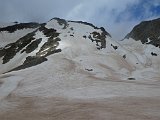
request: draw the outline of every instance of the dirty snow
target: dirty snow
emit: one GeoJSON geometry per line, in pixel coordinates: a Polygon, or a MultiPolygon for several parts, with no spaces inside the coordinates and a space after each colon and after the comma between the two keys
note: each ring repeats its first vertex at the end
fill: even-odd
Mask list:
{"type": "MultiPolygon", "coordinates": [[[[91,119],[100,119],[104,117],[103,119],[113,119],[142,120],[158,120],[160,117],[158,113],[160,112],[160,108],[159,104],[160,100],[160,56],[151,56],[150,51],[160,53],[159,49],[151,45],[144,45],[137,41],[131,40],[132,39],[121,41],[120,45],[109,37],[106,37],[107,49],[97,50],[94,44],[88,39],[81,37],[88,34],[95,29],[90,27],[76,23],[69,23],[69,27],[63,31],[62,26],[59,26],[54,19],[54,21],[48,23],[46,27],[51,28],[55,27],[61,34],[59,36],[61,39],[59,48],[61,48],[62,52],[47,57],[48,61],[36,66],[22,70],[4,74],[5,75],[0,75],[0,96],[1,104],[4,104],[6,109],[0,112],[0,117],[3,118],[17,120],[22,119],[29,120],[23,116],[27,115],[32,116],[32,119],[39,120],[44,120],[47,118],[50,120],[54,119],[61,120],[73,120],[69,116],[81,116],[91,119]],[[70,27],[73,27],[75,37],[69,36],[72,33],[68,33],[70,27]],[[116,51],[111,45],[111,44],[119,47],[116,51]],[[11,105],[16,105],[18,106],[11,110],[11,105]],[[16,115],[21,112],[20,116],[16,115]],[[126,58],[122,57],[126,54],[126,58]],[[6,104],[5,105],[6,101],[10,104],[6,104]],[[134,78],[130,80],[127,78],[134,78]],[[91,107],[95,105],[98,107],[91,107]],[[52,114],[46,114],[52,112],[52,114]]],[[[47,39],[40,31],[36,33],[35,38],[43,38],[42,42],[37,49],[37,51],[40,47],[47,39]]],[[[12,62],[17,61],[23,61],[17,58],[13,59],[12,62]]],[[[79,117],[74,119],[79,120],[83,120],[79,117]]]]}

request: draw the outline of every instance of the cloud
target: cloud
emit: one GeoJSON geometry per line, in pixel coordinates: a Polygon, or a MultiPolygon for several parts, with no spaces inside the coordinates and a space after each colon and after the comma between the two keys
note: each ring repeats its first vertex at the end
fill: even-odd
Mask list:
{"type": "Polygon", "coordinates": [[[127,8],[129,5],[133,5],[137,3],[138,1],[139,0],[134,0],[130,1],[126,0],[119,0],[117,5],[117,0],[99,0],[97,3],[97,0],[92,0],[92,2],[90,1],[84,1],[83,3],[79,4],[72,9],[67,15],[66,17],[67,19],[82,20],[86,21],[91,22],[99,26],[103,26],[111,33],[114,38],[119,39],[125,36],[123,35],[128,31],[129,26],[130,25],[133,25],[134,22],[133,21],[130,23],[127,20],[127,25],[126,26],[126,21],[129,17],[130,15],[126,13],[125,14],[123,13],[127,8]],[[123,27],[128,26],[128,29],[127,27],[123,27]]]}
{"type": "MultiPolygon", "coordinates": [[[[155,18],[159,16],[156,14],[150,9],[160,5],[158,0],[149,1],[143,0],[98,0],[100,1],[94,0],[87,0],[89,1],[84,1],[80,4],[77,5],[68,13],[66,18],[69,19],[79,20],[83,20],[94,23],[95,24],[99,26],[104,26],[112,35],[115,39],[120,39],[124,37],[132,28],[134,26],[143,20],[145,20],[155,18]]],[[[160,13],[160,11],[159,10],[158,14],[160,13]]]]}
{"type": "Polygon", "coordinates": [[[21,22],[26,21],[26,22],[31,21],[36,21],[43,22],[48,20],[56,16],[59,17],[64,17],[70,10],[71,9],[77,4],[79,4],[79,2],[77,2],[74,0],[68,0],[66,3],[66,0],[0,0],[0,21],[5,21],[10,22],[16,20],[21,22]]]}
{"type": "Polygon", "coordinates": [[[100,27],[102,26],[106,28],[106,30],[112,34],[113,38],[117,39],[121,39],[122,38],[130,31],[132,27],[140,22],[140,21],[145,20],[152,19],[158,17],[160,17],[160,1],[158,0],[147,1],[145,0],[0,0],[0,21],[4,21],[9,22],[13,21],[28,22],[30,21],[45,22],[54,17],[58,17],[67,19],[72,20],[81,20],[85,21],[90,22],[100,27]]]}

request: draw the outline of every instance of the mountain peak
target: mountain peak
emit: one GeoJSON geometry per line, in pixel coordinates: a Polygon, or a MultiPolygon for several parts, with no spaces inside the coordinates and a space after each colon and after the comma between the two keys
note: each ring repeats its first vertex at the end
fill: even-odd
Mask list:
{"type": "Polygon", "coordinates": [[[61,52],[65,54],[66,55],[74,57],[74,56],[78,56],[80,54],[86,54],[98,49],[106,48],[106,39],[111,37],[109,33],[103,28],[99,28],[90,23],[79,21],[69,21],[62,19],[58,18],[54,18],[52,19],[46,23],[39,24],[37,23],[20,23],[5,27],[6,28],[1,28],[0,30],[2,34],[2,45],[3,45],[0,49],[0,56],[2,64],[3,66],[7,68],[5,65],[6,64],[11,67],[4,72],[11,70],[12,68],[15,69],[19,69],[27,67],[31,65],[36,65],[42,63],[42,62],[47,60],[47,56],[57,53],[61,52]],[[13,40],[12,39],[7,42],[6,38],[3,36],[7,36],[16,35],[16,33],[26,33],[22,36],[18,37],[13,40]],[[25,32],[28,31],[28,29],[33,29],[29,32],[25,32]],[[9,65],[12,64],[12,66],[9,65]]]}
{"type": "Polygon", "coordinates": [[[136,41],[140,40],[143,44],[151,44],[157,47],[160,47],[160,18],[156,19],[148,21],[144,21],[134,27],[133,30],[124,38],[132,38],[136,40],[136,41]]]}

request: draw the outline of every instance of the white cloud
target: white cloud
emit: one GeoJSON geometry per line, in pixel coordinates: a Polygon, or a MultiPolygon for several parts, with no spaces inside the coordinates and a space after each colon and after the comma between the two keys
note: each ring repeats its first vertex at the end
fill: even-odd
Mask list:
{"type": "MultiPolygon", "coordinates": [[[[28,21],[33,21],[44,22],[54,17],[59,17],[71,20],[82,20],[84,21],[91,22],[96,25],[100,27],[102,26],[105,27],[108,32],[110,32],[115,39],[120,39],[124,37],[135,24],[139,23],[142,19],[133,19],[133,16],[129,10],[129,9],[132,5],[133,9],[135,5],[142,1],[146,2],[146,0],[0,0],[0,21],[13,21],[17,20],[22,22],[23,21],[27,22],[28,21]]],[[[147,0],[148,4],[142,4],[144,11],[143,15],[145,19],[157,18],[157,15],[152,12],[149,8],[150,4],[151,4],[155,6],[160,5],[160,1],[158,0],[151,0],[153,1],[148,1],[147,0]]]]}
{"type": "Polygon", "coordinates": [[[129,29],[131,24],[132,26],[134,22],[133,21],[129,22],[124,20],[128,20],[129,15],[127,14],[122,14],[121,19],[122,17],[124,21],[119,23],[116,22],[117,18],[117,16],[120,16],[122,12],[124,12],[129,5],[138,3],[138,0],[100,0],[99,1],[95,0],[86,0],[88,1],[84,1],[74,7],[69,12],[66,16],[67,19],[82,20],[86,21],[91,22],[99,26],[104,26],[110,32],[115,39],[119,39],[123,37],[129,29]]]}

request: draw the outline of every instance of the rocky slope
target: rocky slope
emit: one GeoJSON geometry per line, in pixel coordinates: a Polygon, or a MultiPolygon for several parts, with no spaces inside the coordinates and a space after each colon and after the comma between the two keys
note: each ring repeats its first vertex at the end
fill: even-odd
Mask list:
{"type": "Polygon", "coordinates": [[[159,18],[157,19],[156,19],[148,21],[144,21],[134,27],[133,30],[124,38],[130,39],[128,38],[132,38],[138,41],[139,40],[144,44],[151,44],[155,46],[160,48],[160,18],[159,18]]]}
{"type": "Polygon", "coordinates": [[[160,65],[160,18],[159,18],[157,19],[156,19],[148,21],[144,21],[134,27],[132,31],[127,35],[121,43],[125,48],[133,52],[134,55],[135,53],[137,57],[145,67],[149,67],[160,68],[159,63],[160,65]]]}

